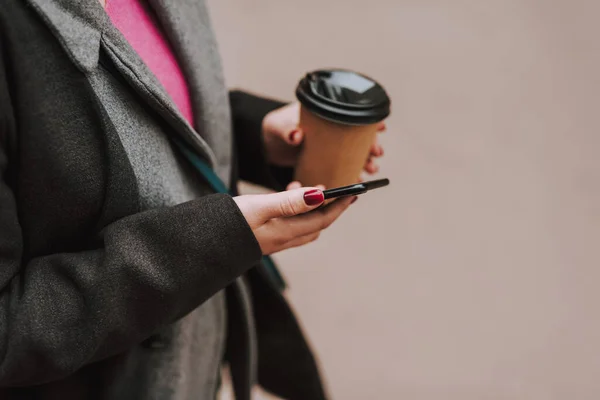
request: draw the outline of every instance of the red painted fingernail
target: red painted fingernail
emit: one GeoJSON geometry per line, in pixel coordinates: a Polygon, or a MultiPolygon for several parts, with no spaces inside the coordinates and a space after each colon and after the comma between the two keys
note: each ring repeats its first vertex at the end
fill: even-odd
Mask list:
{"type": "Polygon", "coordinates": [[[312,206],[320,204],[324,202],[324,196],[322,191],[317,189],[312,189],[314,190],[307,191],[304,195],[304,200],[307,205],[312,206]]]}
{"type": "Polygon", "coordinates": [[[354,204],[358,199],[358,197],[354,197],[350,203],[350,204],[354,204]]]}

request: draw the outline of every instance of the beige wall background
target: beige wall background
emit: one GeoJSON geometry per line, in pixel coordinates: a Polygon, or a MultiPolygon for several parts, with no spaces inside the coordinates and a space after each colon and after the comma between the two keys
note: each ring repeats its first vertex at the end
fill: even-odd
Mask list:
{"type": "Polygon", "coordinates": [[[211,0],[210,5],[222,51],[228,84],[291,100],[296,82],[306,71],[325,66],[342,66],[367,73],[384,83],[393,99],[393,114],[383,141],[386,151],[381,175],[391,178],[392,187],[366,195],[315,244],[276,256],[292,288],[288,292],[320,357],[332,395],[337,399],[600,399],[600,117],[600,3],[594,1],[474,0],[368,0],[211,0]]]}

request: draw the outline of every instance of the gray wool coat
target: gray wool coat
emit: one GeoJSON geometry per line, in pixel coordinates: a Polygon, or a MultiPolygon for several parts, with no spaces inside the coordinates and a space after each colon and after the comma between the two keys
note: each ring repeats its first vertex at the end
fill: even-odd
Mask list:
{"type": "Polygon", "coordinates": [[[251,386],[256,383],[287,399],[321,399],[325,397],[314,359],[289,306],[260,263],[261,252],[254,235],[230,195],[216,194],[171,142],[174,137],[184,141],[211,165],[221,179],[235,188],[238,177],[275,188],[285,184],[291,171],[272,168],[265,161],[260,131],[262,117],[280,103],[225,89],[217,49],[204,3],[200,0],[153,0],[149,2],[180,61],[190,88],[195,116],[195,128],[186,122],[160,84],[110,21],[97,0],[1,0],[0,5],[0,399],[213,399],[219,384],[219,370],[225,359],[230,364],[237,399],[249,399],[251,386]]]}

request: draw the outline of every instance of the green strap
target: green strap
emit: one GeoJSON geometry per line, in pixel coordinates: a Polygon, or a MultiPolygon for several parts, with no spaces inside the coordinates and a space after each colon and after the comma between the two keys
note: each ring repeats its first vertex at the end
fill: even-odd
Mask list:
{"type": "MultiPolygon", "coordinates": [[[[177,138],[173,138],[175,143],[190,162],[196,169],[207,181],[216,192],[221,193],[230,193],[230,192],[222,180],[217,176],[209,165],[192,150],[191,150],[189,146],[177,138]]],[[[263,256],[262,263],[270,278],[273,283],[278,289],[282,290],[286,288],[286,284],[274,262],[270,256],[263,256]]]]}

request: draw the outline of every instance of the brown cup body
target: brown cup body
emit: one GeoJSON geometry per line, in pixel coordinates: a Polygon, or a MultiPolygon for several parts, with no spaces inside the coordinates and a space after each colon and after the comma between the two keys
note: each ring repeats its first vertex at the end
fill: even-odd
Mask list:
{"type": "Polygon", "coordinates": [[[303,147],[295,171],[295,179],[301,182],[303,186],[313,186],[321,184],[331,188],[358,183],[360,175],[369,156],[370,150],[377,134],[377,124],[363,125],[348,125],[332,122],[324,119],[311,112],[305,107],[301,105],[300,114],[300,127],[304,133],[303,147]]]}

